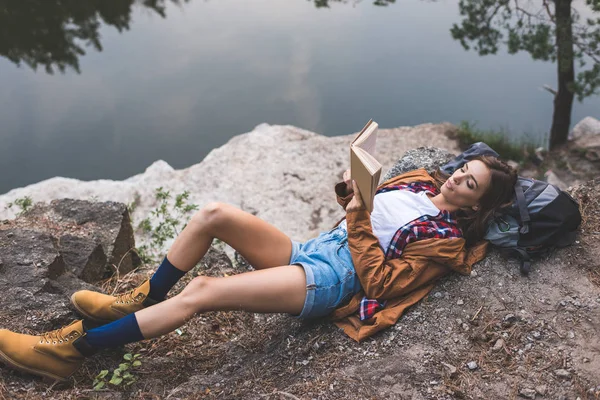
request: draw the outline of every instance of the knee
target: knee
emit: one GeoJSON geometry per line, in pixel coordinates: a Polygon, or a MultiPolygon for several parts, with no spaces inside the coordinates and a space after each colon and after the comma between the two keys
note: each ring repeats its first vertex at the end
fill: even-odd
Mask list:
{"type": "Polygon", "coordinates": [[[225,219],[227,212],[227,205],[223,203],[217,202],[210,202],[204,206],[201,210],[197,211],[191,218],[190,223],[204,230],[213,231],[215,227],[219,226],[225,219]]]}
{"type": "Polygon", "coordinates": [[[183,306],[192,314],[201,311],[202,299],[210,295],[210,287],[212,286],[212,282],[215,278],[204,276],[198,276],[191,281],[178,296],[183,306]]]}

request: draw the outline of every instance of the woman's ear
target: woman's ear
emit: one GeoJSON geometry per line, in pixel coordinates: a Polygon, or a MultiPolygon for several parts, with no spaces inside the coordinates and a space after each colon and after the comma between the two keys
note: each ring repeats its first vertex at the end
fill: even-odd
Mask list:
{"type": "Polygon", "coordinates": [[[479,209],[479,204],[477,204],[471,207],[474,211],[478,211],[479,209]]]}

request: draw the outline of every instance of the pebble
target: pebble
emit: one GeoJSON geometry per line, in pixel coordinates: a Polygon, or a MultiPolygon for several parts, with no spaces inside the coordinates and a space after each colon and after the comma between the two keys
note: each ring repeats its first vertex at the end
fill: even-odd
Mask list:
{"type": "Polygon", "coordinates": [[[461,327],[465,332],[470,330],[470,328],[468,324],[464,323],[461,326],[461,327]]]}
{"type": "Polygon", "coordinates": [[[517,319],[514,314],[508,314],[504,317],[504,321],[507,322],[511,323],[516,322],[517,319]]]}
{"type": "Polygon", "coordinates": [[[547,386],[545,385],[540,385],[535,387],[536,392],[543,396],[546,395],[547,391],[547,386]]]}
{"type": "Polygon", "coordinates": [[[495,343],[492,349],[494,352],[498,351],[502,349],[504,345],[504,340],[501,338],[499,338],[495,343]]]}
{"type": "Polygon", "coordinates": [[[571,339],[572,339],[576,336],[575,335],[573,331],[569,331],[568,333],[568,337],[571,339]]]}
{"type": "Polygon", "coordinates": [[[532,334],[533,338],[536,339],[540,339],[541,337],[541,333],[537,331],[533,331],[532,334]]]}
{"type": "Polygon", "coordinates": [[[476,370],[478,367],[477,363],[474,361],[470,361],[472,362],[467,363],[467,367],[471,370],[476,370]]]}
{"type": "Polygon", "coordinates": [[[443,365],[448,376],[453,377],[455,376],[457,372],[457,368],[454,366],[450,364],[442,362],[441,364],[443,365]]]}
{"type": "MultiPolygon", "coordinates": [[[[475,270],[472,270],[470,276],[473,277],[477,277],[478,274],[477,273],[475,270]]],[[[598,299],[599,301],[600,303],[600,299],[598,299]]]]}
{"type": "Polygon", "coordinates": [[[14,235],[14,233],[10,232],[6,234],[7,238],[12,238],[14,235]]]}
{"type": "Polygon", "coordinates": [[[461,299],[460,298],[457,302],[457,305],[463,305],[464,303],[465,302],[461,299]]]}
{"type": "Polygon", "coordinates": [[[585,357],[582,359],[583,363],[589,363],[590,361],[590,359],[586,357],[585,357]]]}
{"type": "Polygon", "coordinates": [[[535,399],[536,394],[536,390],[527,388],[524,388],[519,390],[519,395],[522,397],[530,399],[535,399]]]}
{"type": "Polygon", "coordinates": [[[558,369],[554,371],[554,374],[558,377],[567,379],[571,377],[571,375],[567,370],[563,369],[558,369]]]}
{"type": "Polygon", "coordinates": [[[435,292],[433,296],[433,297],[438,298],[442,298],[443,296],[444,295],[440,292],[435,292]]]}

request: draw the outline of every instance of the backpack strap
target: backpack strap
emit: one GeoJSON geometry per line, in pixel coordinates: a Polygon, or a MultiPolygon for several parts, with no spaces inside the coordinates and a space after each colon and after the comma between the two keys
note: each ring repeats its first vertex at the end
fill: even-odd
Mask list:
{"type": "Polygon", "coordinates": [[[521,261],[521,265],[520,270],[523,275],[528,276],[531,268],[531,259],[528,253],[522,248],[514,248],[513,250],[517,252],[521,261]]]}
{"type": "Polygon", "coordinates": [[[521,226],[519,230],[520,234],[524,235],[528,233],[529,229],[530,218],[529,213],[527,209],[527,205],[524,194],[523,189],[519,182],[517,182],[514,188],[516,195],[516,202],[519,210],[521,222],[521,226]]]}

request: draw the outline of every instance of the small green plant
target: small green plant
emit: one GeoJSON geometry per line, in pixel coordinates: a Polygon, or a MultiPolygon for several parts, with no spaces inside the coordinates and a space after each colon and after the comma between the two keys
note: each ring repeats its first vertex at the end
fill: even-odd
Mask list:
{"type": "Polygon", "coordinates": [[[194,204],[188,204],[189,192],[187,191],[175,196],[174,202],[171,202],[171,195],[169,191],[165,191],[161,186],[156,191],[155,196],[159,203],[157,207],[151,211],[151,217],[146,218],[139,223],[138,227],[142,232],[150,237],[150,243],[137,248],[138,255],[143,263],[147,264],[156,262],[158,255],[162,253],[165,242],[176,237],[185,226],[190,212],[198,209],[198,206],[194,204]]]}
{"type": "Polygon", "coordinates": [[[127,203],[127,208],[130,215],[133,213],[139,204],[141,200],[141,196],[137,190],[134,194],[134,198],[132,202],[128,204],[127,203]]]}
{"type": "Polygon", "coordinates": [[[134,374],[135,369],[142,365],[141,361],[139,360],[140,354],[131,355],[131,353],[127,353],[122,358],[126,361],[118,365],[120,366],[113,370],[110,380],[108,380],[109,370],[103,370],[98,374],[94,380],[93,385],[93,390],[100,390],[104,388],[109,384],[115,386],[128,386],[135,382],[137,378],[134,374]]]}
{"type": "Polygon", "coordinates": [[[27,196],[22,197],[24,198],[18,198],[13,202],[8,203],[6,207],[8,209],[12,209],[13,206],[17,206],[21,210],[16,214],[19,216],[26,212],[26,211],[30,209],[33,204],[31,197],[27,196]]]}
{"type": "Polygon", "coordinates": [[[462,149],[466,149],[470,145],[476,142],[483,141],[499,153],[504,160],[510,159],[519,162],[525,161],[529,153],[534,154],[535,144],[522,140],[520,143],[510,140],[508,133],[504,131],[482,130],[476,128],[475,124],[463,120],[458,127],[457,137],[459,145],[462,149]]]}

